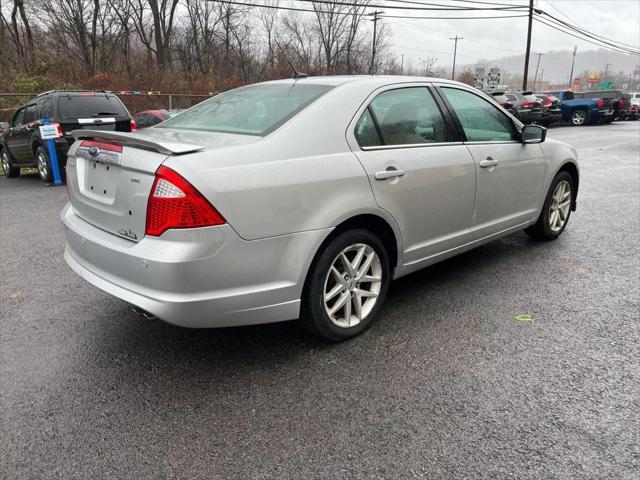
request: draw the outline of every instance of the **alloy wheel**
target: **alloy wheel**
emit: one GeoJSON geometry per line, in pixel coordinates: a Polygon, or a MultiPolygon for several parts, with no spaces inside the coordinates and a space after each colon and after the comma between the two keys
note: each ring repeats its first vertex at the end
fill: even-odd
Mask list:
{"type": "Polygon", "coordinates": [[[573,113],[572,119],[572,123],[575,125],[581,125],[585,123],[586,117],[585,113],[582,111],[578,110],[573,113]]]}
{"type": "Polygon", "coordinates": [[[549,209],[549,227],[555,234],[563,228],[567,221],[571,205],[571,187],[568,181],[563,180],[557,184],[557,185],[552,196],[549,209]]]}
{"type": "Polygon", "coordinates": [[[1,159],[3,171],[5,172],[5,175],[7,175],[10,169],[9,161],[8,156],[6,152],[2,152],[2,159],[1,159]]]}
{"type": "Polygon", "coordinates": [[[40,177],[43,179],[47,179],[48,177],[48,165],[47,160],[44,154],[40,152],[37,157],[37,166],[39,173],[40,177]]]}
{"type": "Polygon", "coordinates": [[[358,243],[349,246],[337,255],[330,267],[325,280],[323,296],[325,309],[332,323],[341,328],[349,328],[357,325],[370,314],[377,302],[382,285],[382,266],[379,256],[371,246],[363,243],[358,243]]]}

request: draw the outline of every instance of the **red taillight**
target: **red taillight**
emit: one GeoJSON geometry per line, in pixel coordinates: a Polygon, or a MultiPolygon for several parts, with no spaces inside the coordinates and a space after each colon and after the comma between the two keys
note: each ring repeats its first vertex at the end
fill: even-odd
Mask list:
{"type": "Polygon", "coordinates": [[[175,228],[193,228],[225,224],[225,220],[207,200],[186,180],[168,167],[160,166],[157,171],[148,202],[146,224],[146,235],[153,236],[159,236],[167,230],[175,228]]]}
{"type": "Polygon", "coordinates": [[[59,123],[55,123],[57,131],[58,137],[60,138],[64,136],[64,133],[60,124],[59,123]]]}
{"type": "Polygon", "coordinates": [[[131,119],[130,122],[130,131],[133,132],[137,132],[137,125],[135,121],[136,120],[131,119]]]}
{"type": "Polygon", "coordinates": [[[94,146],[99,148],[100,150],[104,150],[118,153],[122,153],[124,147],[121,145],[103,142],[88,140],[83,140],[80,145],[82,147],[90,147],[94,146]]]}
{"type": "Polygon", "coordinates": [[[625,104],[624,101],[624,99],[620,99],[619,102],[619,108],[623,109],[625,104]]]}
{"type": "Polygon", "coordinates": [[[602,109],[604,106],[604,100],[602,99],[598,99],[597,104],[597,108],[602,109]]]}

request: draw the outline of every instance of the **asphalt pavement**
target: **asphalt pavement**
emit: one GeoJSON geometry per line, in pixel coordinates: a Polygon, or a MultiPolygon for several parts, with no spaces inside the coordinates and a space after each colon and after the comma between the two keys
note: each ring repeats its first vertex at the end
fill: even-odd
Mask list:
{"type": "Polygon", "coordinates": [[[520,232],[394,282],[379,322],[361,336],[343,344],[323,344],[291,323],[216,330],[186,330],[136,316],[125,303],[80,280],[63,262],[63,237],[58,215],[68,197],[64,187],[46,188],[33,176],[0,180],[0,329],[0,476],[7,479],[407,479],[411,478],[620,479],[640,479],[640,259],[640,122],[619,122],[606,126],[551,128],[548,136],[572,143],[579,151],[582,173],[578,205],[563,236],[555,242],[539,244],[520,232]]]}

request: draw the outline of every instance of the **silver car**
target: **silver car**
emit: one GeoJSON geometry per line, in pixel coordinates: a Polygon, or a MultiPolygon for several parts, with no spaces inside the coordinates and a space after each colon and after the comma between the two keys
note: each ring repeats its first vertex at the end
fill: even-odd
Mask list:
{"type": "Polygon", "coordinates": [[[70,201],[61,214],[66,232],[65,258],[70,267],[88,282],[136,307],[141,312],[184,327],[221,327],[298,319],[315,334],[336,341],[355,336],[370,325],[381,309],[391,280],[521,229],[538,238],[552,240],[561,235],[576,204],[579,179],[576,151],[565,143],[546,139],[544,127],[524,126],[485,94],[462,84],[440,79],[382,76],[349,76],[291,79],[246,86],[219,95],[138,134],[103,131],[78,130],[66,164],[70,201]]]}

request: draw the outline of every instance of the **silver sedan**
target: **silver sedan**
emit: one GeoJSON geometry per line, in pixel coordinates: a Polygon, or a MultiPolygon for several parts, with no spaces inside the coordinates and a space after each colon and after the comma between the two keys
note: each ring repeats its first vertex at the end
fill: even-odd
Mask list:
{"type": "Polygon", "coordinates": [[[140,133],[84,130],[73,132],[77,140],[68,154],[67,177],[70,201],[61,214],[66,232],[65,258],[69,266],[91,284],[134,305],[139,312],[185,327],[221,327],[298,319],[311,331],[330,340],[342,340],[361,333],[379,314],[391,280],[522,229],[538,239],[553,240],[561,235],[576,205],[579,177],[576,151],[564,143],[545,139],[545,128],[523,125],[484,94],[465,85],[441,79],[375,76],[348,76],[292,79],[251,85],[223,93],[140,133]]]}

